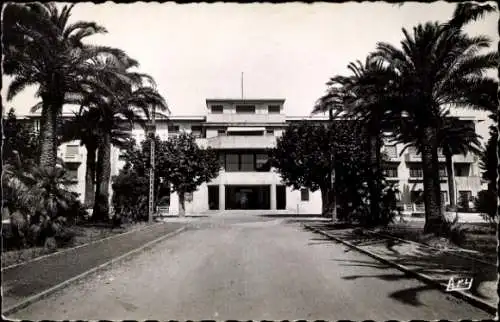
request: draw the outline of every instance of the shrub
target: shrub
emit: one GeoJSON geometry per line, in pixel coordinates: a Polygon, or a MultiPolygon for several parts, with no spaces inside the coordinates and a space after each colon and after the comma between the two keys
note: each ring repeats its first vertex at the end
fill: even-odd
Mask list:
{"type": "Polygon", "coordinates": [[[388,182],[382,178],[379,178],[378,186],[381,189],[380,210],[379,214],[372,214],[370,211],[370,197],[369,190],[366,184],[359,185],[358,189],[349,191],[351,192],[342,196],[351,202],[347,203],[344,202],[340,215],[341,214],[342,218],[352,222],[357,222],[365,226],[386,226],[392,222],[396,216],[401,215],[401,211],[397,201],[397,194],[398,190],[396,186],[388,182]]]}
{"type": "Polygon", "coordinates": [[[463,225],[458,222],[458,216],[455,216],[453,220],[446,219],[443,225],[442,224],[442,229],[441,234],[449,239],[453,243],[457,245],[463,244],[466,240],[467,229],[463,225]]]}
{"type": "Polygon", "coordinates": [[[21,166],[19,161],[17,165],[6,165],[5,173],[1,180],[6,192],[5,200],[11,216],[11,231],[13,232],[13,238],[18,239],[17,243],[33,245],[45,245],[46,239],[54,237],[80,210],[81,206],[78,200],[78,195],[68,190],[66,186],[68,182],[64,168],[52,168],[32,167],[28,170],[21,166]],[[15,213],[15,220],[12,219],[15,213]]]}
{"type": "Polygon", "coordinates": [[[115,213],[120,215],[120,220],[127,221],[147,220],[148,214],[148,197],[149,187],[148,179],[142,176],[140,176],[133,170],[122,170],[119,175],[115,177],[112,187],[113,187],[113,196],[112,201],[115,213]]]}
{"type": "Polygon", "coordinates": [[[478,196],[475,201],[475,207],[481,214],[483,218],[491,223],[495,223],[497,219],[497,196],[495,192],[488,190],[483,190],[478,193],[478,196]]]}

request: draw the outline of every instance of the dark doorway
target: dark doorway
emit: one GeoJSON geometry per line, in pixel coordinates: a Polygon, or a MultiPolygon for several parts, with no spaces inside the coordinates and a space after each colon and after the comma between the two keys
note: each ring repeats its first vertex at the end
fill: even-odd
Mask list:
{"type": "Polygon", "coordinates": [[[226,186],[226,209],[250,209],[255,210],[259,209],[266,210],[270,209],[270,185],[263,185],[241,186],[229,185],[231,186],[226,186]]]}
{"type": "Polygon", "coordinates": [[[217,185],[209,185],[208,188],[208,196],[209,210],[219,210],[219,186],[217,185]]]}
{"type": "Polygon", "coordinates": [[[282,185],[277,185],[276,188],[276,202],[277,208],[278,210],[282,210],[286,208],[286,186],[282,185]]]}

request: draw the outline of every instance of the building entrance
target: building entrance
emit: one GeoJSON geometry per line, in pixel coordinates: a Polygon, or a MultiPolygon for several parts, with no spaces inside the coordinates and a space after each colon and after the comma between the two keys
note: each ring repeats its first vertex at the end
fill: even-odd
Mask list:
{"type": "Polygon", "coordinates": [[[231,210],[240,209],[263,210],[270,210],[270,185],[250,185],[246,186],[226,185],[225,189],[226,197],[226,209],[231,210]]]}

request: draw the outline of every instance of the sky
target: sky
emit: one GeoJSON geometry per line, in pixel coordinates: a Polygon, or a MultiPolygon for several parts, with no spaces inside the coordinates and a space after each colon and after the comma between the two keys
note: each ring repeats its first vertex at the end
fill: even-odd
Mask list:
{"type": "MultiPolygon", "coordinates": [[[[347,64],[358,59],[362,60],[382,41],[398,45],[402,38],[402,27],[409,28],[426,21],[445,21],[451,17],[456,4],[444,2],[425,3],[409,2],[401,6],[384,2],[334,4],[330,3],[240,4],[223,3],[207,4],[146,3],[118,4],[111,2],[100,4],[81,2],[74,7],[70,21],[84,20],[97,22],[108,30],[106,34],[89,37],[87,42],[112,46],[123,49],[140,63],[140,71],[153,76],[158,86],[158,91],[166,98],[173,115],[203,115],[206,111],[205,98],[241,98],[241,76],[243,72],[243,98],[285,98],[285,112],[289,115],[309,115],[315,102],[326,90],[325,81],[337,74],[348,75],[347,64]]],[[[499,36],[496,31],[498,15],[492,14],[465,29],[471,34],[486,34],[497,44],[499,36]]],[[[27,89],[5,105],[9,108],[14,107],[18,115],[26,114],[37,101],[33,96],[35,89],[27,89]]],[[[3,76],[2,98],[9,79],[3,76]]]]}

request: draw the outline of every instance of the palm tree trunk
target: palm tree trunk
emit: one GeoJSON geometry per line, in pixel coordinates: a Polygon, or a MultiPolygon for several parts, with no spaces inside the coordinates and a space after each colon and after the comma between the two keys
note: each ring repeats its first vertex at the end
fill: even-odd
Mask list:
{"type": "Polygon", "coordinates": [[[87,153],[86,164],[85,187],[85,207],[88,208],[93,207],[94,203],[95,192],[94,190],[96,171],[96,151],[97,149],[95,145],[87,144],[86,147],[87,153]]]}
{"type": "Polygon", "coordinates": [[[425,218],[424,233],[441,233],[442,225],[444,222],[441,209],[440,187],[439,166],[437,149],[438,149],[436,129],[430,127],[425,128],[421,137],[422,143],[422,155],[423,177],[424,194],[425,214],[425,218]]]}
{"type": "Polygon", "coordinates": [[[93,217],[94,221],[107,221],[109,216],[109,189],[111,166],[110,162],[111,146],[110,134],[106,132],[103,136],[99,146],[97,158],[97,170],[96,177],[97,181],[93,217]]]}
{"type": "Polygon", "coordinates": [[[53,168],[56,166],[57,154],[57,139],[56,141],[57,114],[62,105],[62,100],[52,98],[48,95],[42,95],[43,105],[41,118],[40,135],[41,150],[40,161],[40,166],[43,167],[53,168]]]}
{"type": "Polygon", "coordinates": [[[446,163],[447,177],[449,194],[450,202],[450,211],[454,211],[456,206],[455,193],[454,171],[452,157],[453,155],[449,152],[451,151],[444,151],[445,153],[446,163]]]}
{"type": "Polygon", "coordinates": [[[333,220],[337,219],[336,206],[335,190],[333,186],[331,186],[330,181],[330,176],[328,182],[322,185],[320,189],[321,193],[322,203],[322,216],[329,217],[333,220]]]}

